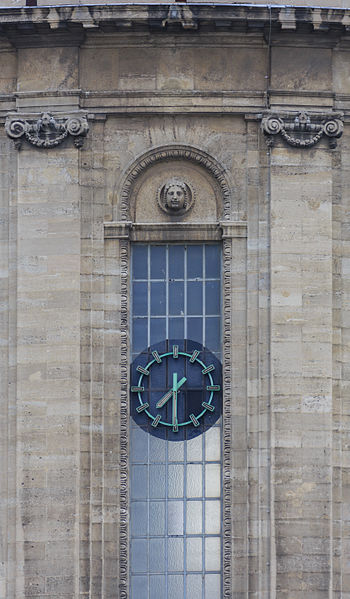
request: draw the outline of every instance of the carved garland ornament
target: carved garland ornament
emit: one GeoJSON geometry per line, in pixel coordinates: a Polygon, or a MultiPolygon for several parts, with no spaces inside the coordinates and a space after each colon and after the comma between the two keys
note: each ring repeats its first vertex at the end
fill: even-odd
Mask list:
{"type": "Polygon", "coordinates": [[[308,148],[317,144],[324,135],[329,138],[329,146],[334,149],[337,145],[337,139],[341,137],[343,130],[342,114],[315,114],[311,115],[306,112],[301,112],[297,113],[289,113],[281,115],[275,114],[270,114],[263,117],[262,122],[262,128],[266,136],[266,142],[271,148],[274,144],[274,140],[273,136],[280,134],[283,139],[291,146],[303,148],[308,148]]]}
{"type": "Polygon", "coordinates": [[[225,170],[219,163],[206,153],[196,148],[178,145],[169,145],[161,148],[151,150],[142,156],[133,163],[127,172],[121,191],[120,197],[121,201],[121,220],[126,221],[130,220],[129,209],[131,193],[132,187],[139,176],[149,167],[157,162],[169,160],[188,160],[201,166],[209,172],[216,181],[220,187],[223,200],[224,220],[230,220],[231,202],[232,195],[231,190],[225,170]]]}
{"type": "Polygon", "coordinates": [[[24,138],[32,145],[41,148],[51,148],[61,144],[70,134],[74,139],[74,143],[77,148],[82,147],[84,140],[89,128],[86,116],[55,117],[51,114],[46,112],[35,118],[22,118],[17,115],[9,115],[6,120],[5,125],[5,129],[8,136],[14,140],[16,148],[20,150],[24,138]]]}

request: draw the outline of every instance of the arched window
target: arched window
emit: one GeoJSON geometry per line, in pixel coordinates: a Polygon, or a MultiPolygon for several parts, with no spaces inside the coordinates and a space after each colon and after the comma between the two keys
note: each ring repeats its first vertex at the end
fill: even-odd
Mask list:
{"type": "Polygon", "coordinates": [[[221,244],[216,243],[174,244],[134,244],[132,248],[132,333],[130,466],[131,470],[130,497],[130,599],[211,599],[222,596],[221,571],[222,567],[221,542],[222,527],[221,442],[222,381],[221,364],[221,244]]]}

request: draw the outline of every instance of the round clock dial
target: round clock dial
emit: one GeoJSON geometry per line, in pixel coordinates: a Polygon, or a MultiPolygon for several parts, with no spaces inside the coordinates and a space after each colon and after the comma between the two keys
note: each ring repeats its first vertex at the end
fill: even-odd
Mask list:
{"type": "Polygon", "coordinates": [[[173,439],[177,437],[183,438],[182,432],[186,429],[193,432],[187,436],[193,436],[203,431],[204,425],[209,426],[217,420],[221,412],[221,366],[219,361],[212,353],[193,342],[175,341],[167,341],[167,351],[156,348],[150,348],[147,352],[140,354],[134,362],[132,369],[131,399],[132,411],[135,420],[140,424],[150,423],[149,432],[155,432],[163,428],[167,429],[173,439]]]}

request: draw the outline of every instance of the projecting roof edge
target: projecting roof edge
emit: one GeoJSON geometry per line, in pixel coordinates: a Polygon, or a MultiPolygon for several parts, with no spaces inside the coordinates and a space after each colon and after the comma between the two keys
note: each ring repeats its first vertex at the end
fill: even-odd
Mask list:
{"type": "Polygon", "coordinates": [[[26,35],[30,34],[30,24],[35,28],[46,24],[52,31],[68,26],[80,26],[85,29],[110,26],[123,29],[139,25],[163,30],[175,26],[185,29],[196,29],[202,25],[207,27],[211,25],[220,30],[249,28],[254,30],[269,26],[284,30],[294,30],[306,23],[323,32],[336,28],[350,31],[350,8],[295,7],[284,5],[279,6],[243,4],[214,4],[189,3],[155,4],[119,3],[104,5],[65,5],[29,7],[0,7],[0,26],[4,28],[17,26],[21,31],[26,28],[26,35]]]}

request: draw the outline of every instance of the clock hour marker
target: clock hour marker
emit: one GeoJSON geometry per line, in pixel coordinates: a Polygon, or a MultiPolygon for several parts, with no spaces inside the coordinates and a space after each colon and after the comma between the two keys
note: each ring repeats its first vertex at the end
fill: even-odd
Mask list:
{"type": "Polygon", "coordinates": [[[173,432],[178,432],[179,428],[178,430],[178,425],[177,420],[173,425],[173,429],[172,427],[173,432]]]}
{"type": "Polygon", "coordinates": [[[153,351],[152,354],[152,355],[156,361],[157,363],[161,363],[162,361],[157,351],[153,351]]]}
{"type": "Polygon", "coordinates": [[[215,368],[216,367],[212,364],[210,365],[204,369],[202,370],[202,374],[206,374],[214,370],[215,368]]]}
{"type": "Polygon", "coordinates": [[[154,419],[152,423],[152,425],[155,429],[159,423],[161,419],[161,416],[159,415],[157,415],[154,419]]]}
{"type": "Polygon", "coordinates": [[[174,358],[178,358],[178,345],[174,345],[173,348],[173,356],[174,358]]]}
{"type": "Polygon", "coordinates": [[[207,402],[202,402],[202,406],[208,410],[212,412],[214,412],[215,408],[215,407],[210,404],[206,403],[207,402]]]}
{"type": "Polygon", "coordinates": [[[196,350],[194,350],[192,354],[190,359],[190,363],[194,363],[194,362],[200,353],[200,351],[196,350]]]}
{"type": "Polygon", "coordinates": [[[141,373],[147,376],[149,375],[149,371],[142,367],[143,366],[138,366],[136,370],[141,373]]]}
{"type": "Polygon", "coordinates": [[[131,392],[142,392],[144,391],[144,387],[142,386],[132,386],[131,388],[131,392]]]}
{"type": "Polygon", "coordinates": [[[190,414],[189,417],[191,420],[194,426],[197,427],[200,425],[199,421],[198,421],[194,415],[195,414],[190,414]]]}
{"type": "Polygon", "coordinates": [[[149,408],[149,404],[147,403],[145,403],[141,405],[136,408],[136,410],[139,414],[140,413],[148,408],[149,408]]]}
{"type": "Polygon", "coordinates": [[[210,385],[205,388],[209,391],[220,391],[220,385],[210,385]]]}

